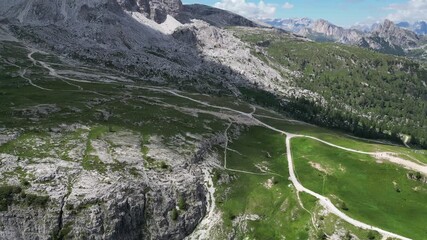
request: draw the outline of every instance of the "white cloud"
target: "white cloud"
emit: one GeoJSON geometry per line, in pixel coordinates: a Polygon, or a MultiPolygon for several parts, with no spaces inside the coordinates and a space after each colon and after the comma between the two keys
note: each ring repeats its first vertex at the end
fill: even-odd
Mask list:
{"type": "Polygon", "coordinates": [[[275,16],[276,10],[276,6],[272,4],[266,3],[262,0],[257,3],[255,2],[248,2],[245,0],[222,0],[214,4],[215,7],[233,12],[246,17],[251,18],[270,18],[275,16]]]}
{"type": "Polygon", "coordinates": [[[400,4],[390,4],[386,9],[390,11],[392,12],[386,17],[389,19],[393,21],[408,21],[427,20],[427,0],[410,0],[406,3],[400,4]]]}
{"type": "Polygon", "coordinates": [[[295,6],[294,5],[288,2],[285,2],[282,6],[282,8],[287,9],[291,9],[295,6]]]}

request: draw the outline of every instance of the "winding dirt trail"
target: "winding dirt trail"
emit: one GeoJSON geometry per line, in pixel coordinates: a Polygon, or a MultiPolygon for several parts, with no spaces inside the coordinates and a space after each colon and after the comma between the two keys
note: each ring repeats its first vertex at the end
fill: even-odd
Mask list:
{"type": "MultiPolygon", "coordinates": [[[[182,95],[172,90],[165,90],[174,95],[200,104],[214,108],[233,112],[244,115],[254,120],[258,124],[276,132],[286,135],[286,147],[288,166],[290,180],[298,192],[304,192],[318,199],[320,204],[331,213],[337,216],[343,220],[361,229],[372,230],[378,231],[385,238],[389,237],[404,240],[410,240],[410,238],[405,237],[359,221],[350,217],[341,211],[326,197],[304,187],[297,179],[293,162],[291,148],[291,139],[295,137],[303,137],[312,139],[323,143],[332,147],[355,153],[372,155],[374,156],[379,153],[373,152],[366,152],[344,147],[322,140],[318,138],[306,135],[298,135],[283,131],[267,124],[255,118],[251,113],[247,113],[226,107],[223,107],[214,105],[182,95]]],[[[417,169],[421,166],[417,164],[409,161],[411,166],[417,165],[417,169]]],[[[399,164],[408,164],[407,162],[403,161],[399,164]]]]}
{"type": "MultiPolygon", "coordinates": [[[[293,134],[276,128],[267,124],[256,118],[250,113],[248,113],[226,107],[218,106],[209,104],[209,103],[194,99],[190,97],[186,96],[180,94],[175,91],[169,90],[162,90],[171,94],[200,104],[206,106],[222,110],[225,110],[240,114],[249,118],[253,120],[257,124],[276,132],[286,135],[291,135],[294,137],[303,137],[312,139],[323,143],[332,147],[355,153],[370,155],[377,158],[381,157],[383,159],[388,161],[402,166],[409,169],[423,173],[427,176],[427,165],[423,164],[419,164],[415,162],[399,158],[395,156],[391,157],[389,156],[395,154],[391,152],[370,152],[362,151],[340,146],[312,136],[307,135],[303,135],[293,134]]],[[[156,89],[157,91],[160,89],[156,89]]]]}
{"type": "MultiPolygon", "coordinates": [[[[23,71],[19,71],[20,78],[21,77],[25,79],[29,82],[29,84],[39,89],[47,91],[52,91],[52,89],[45,88],[38,85],[34,83],[33,82],[30,78],[26,77],[25,74],[27,73],[27,69],[30,67],[26,67],[23,71]]],[[[31,51],[27,56],[32,62],[34,67],[36,65],[36,61],[35,60],[32,56],[37,51],[33,49],[31,49],[31,51]]]]}
{"type": "Polygon", "coordinates": [[[47,91],[68,91],[72,92],[75,91],[91,93],[101,96],[105,97],[106,95],[100,93],[95,91],[85,90],[84,88],[77,84],[71,83],[70,81],[74,82],[87,83],[88,83],[88,81],[75,79],[63,76],[57,73],[57,71],[50,66],[50,65],[45,62],[34,59],[32,56],[35,53],[40,53],[45,54],[44,52],[32,48],[28,48],[30,51],[28,55],[27,56],[30,60],[32,62],[32,66],[37,66],[37,64],[49,71],[49,75],[50,75],[59,79],[63,82],[69,85],[77,88],[77,90],[55,90],[42,87],[35,84],[33,82],[31,79],[25,76],[26,72],[29,67],[25,68],[24,70],[19,73],[21,77],[27,80],[30,84],[31,85],[37,88],[47,91]]]}
{"type": "Polygon", "coordinates": [[[26,80],[27,80],[30,85],[32,85],[32,86],[45,91],[52,91],[52,89],[45,88],[38,85],[34,83],[33,82],[30,78],[26,77],[25,75],[27,71],[27,68],[24,69],[24,70],[19,73],[20,77],[21,77],[26,80]]]}
{"type": "Polygon", "coordinates": [[[347,151],[356,153],[361,154],[369,155],[375,158],[385,160],[392,163],[396,164],[408,169],[422,173],[427,176],[427,165],[420,162],[421,161],[416,162],[403,159],[397,156],[395,153],[391,152],[371,152],[361,151],[353,149],[340,146],[320,139],[315,137],[304,135],[293,135],[293,137],[302,137],[312,139],[320,142],[332,147],[347,151]]]}
{"type": "Polygon", "coordinates": [[[265,172],[259,173],[247,171],[236,169],[228,168],[227,165],[227,151],[229,150],[228,145],[229,142],[228,131],[232,125],[233,123],[231,120],[229,124],[227,127],[224,132],[224,135],[226,139],[225,141],[224,148],[224,162],[223,167],[224,169],[229,171],[247,174],[257,175],[261,176],[272,175],[280,176],[282,175],[272,172],[265,172]]]}
{"type": "Polygon", "coordinates": [[[79,90],[84,90],[82,87],[76,84],[71,83],[68,81],[77,81],[79,80],[73,79],[59,75],[56,71],[56,70],[51,67],[46,63],[42,61],[38,61],[42,67],[43,67],[49,71],[49,75],[50,75],[57,78],[61,79],[64,83],[68,84],[68,85],[76,87],[79,90]]]}
{"type": "MultiPolygon", "coordinates": [[[[291,148],[291,142],[290,142],[293,137],[301,137],[301,135],[296,135],[290,134],[286,136],[286,146],[287,156],[289,171],[290,179],[295,187],[299,192],[304,192],[318,199],[320,204],[331,213],[339,217],[343,220],[357,227],[368,230],[373,230],[377,231],[382,234],[384,238],[390,237],[405,240],[411,240],[405,237],[364,223],[354,219],[350,217],[338,209],[328,198],[321,195],[311,190],[304,187],[298,180],[295,174],[294,166],[292,157],[291,148]]],[[[357,151],[356,149],[351,151],[357,151]]]]}
{"type": "Polygon", "coordinates": [[[59,78],[68,85],[73,86],[79,89],[79,90],[83,90],[84,89],[80,86],[75,84],[73,84],[65,80],[76,81],[80,81],[78,80],[69,78],[59,75],[56,71],[56,70],[51,67],[47,63],[35,59],[31,56],[35,53],[43,53],[44,55],[44,52],[40,51],[35,49],[29,48],[30,52],[28,55],[28,58],[33,62],[33,66],[36,66],[38,62],[41,66],[49,71],[49,75],[59,78]]]}
{"type": "MultiPolygon", "coordinates": [[[[298,192],[304,192],[318,199],[321,205],[330,212],[345,221],[359,228],[378,231],[380,233],[385,237],[391,237],[404,240],[408,240],[409,238],[363,223],[348,216],[337,208],[333,204],[329,199],[311,190],[304,187],[298,180],[295,173],[291,150],[291,139],[295,137],[303,137],[312,139],[323,143],[332,147],[355,153],[370,155],[376,157],[382,156],[389,161],[414,170],[419,171],[427,175],[427,167],[410,161],[401,159],[397,157],[391,158],[390,156],[386,156],[387,153],[367,152],[344,147],[322,140],[318,138],[306,135],[298,135],[283,131],[265,123],[255,117],[254,118],[255,108],[249,113],[236,110],[231,108],[213,105],[203,101],[197,100],[187,96],[180,94],[176,91],[167,89],[153,88],[149,88],[152,90],[166,92],[178,97],[206,106],[220,110],[230,111],[249,118],[257,124],[280,134],[286,135],[286,146],[289,176],[292,183],[298,192]]],[[[206,177],[209,201],[207,216],[202,220],[201,224],[205,229],[201,235],[205,237],[210,230],[215,213],[215,201],[214,197],[215,189],[211,179],[207,178],[206,177]]],[[[75,79],[71,79],[60,75],[52,68],[47,64],[43,62],[35,60],[32,56],[37,50],[31,49],[31,52],[27,55],[35,67],[39,62],[42,67],[48,70],[50,75],[66,80],[75,81],[75,79]]],[[[28,81],[34,87],[47,91],[53,91],[51,90],[34,84],[32,80],[24,75],[27,73],[28,66],[20,72],[20,76],[28,81]]],[[[233,171],[253,174],[253,173],[232,169],[227,169],[233,171]]],[[[80,90],[83,90],[79,85],[67,83],[74,86],[80,90]]],[[[227,144],[224,150],[227,151],[227,144]]],[[[209,175],[206,171],[204,175],[209,175]]],[[[227,130],[232,125],[230,124],[227,130]]]]}

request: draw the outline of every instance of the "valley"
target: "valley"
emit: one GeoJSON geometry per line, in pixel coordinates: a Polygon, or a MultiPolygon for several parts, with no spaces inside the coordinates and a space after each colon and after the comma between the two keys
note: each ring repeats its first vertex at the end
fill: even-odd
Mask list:
{"type": "Polygon", "coordinates": [[[24,230],[20,237],[9,232],[0,232],[1,237],[31,238],[44,235],[30,227],[34,224],[48,224],[55,238],[79,238],[103,229],[112,229],[102,234],[109,236],[125,231],[107,221],[138,221],[135,209],[142,215],[150,214],[169,223],[166,230],[150,221],[144,222],[144,230],[128,229],[134,234],[176,238],[187,232],[189,239],[198,239],[210,236],[220,239],[227,237],[314,239],[324,236],[370,238],[420,239],[427,231],[422,222],[427,210],[422,204],[427,192],[425,178],[410,177],[425,172],[427,152],[351,138],[343,133],[324,129],[285,117],[281,114],[257,105],[218,96],[175,90],[169,87],[141,84],[134,78],[100,68],[73,65],[52,55],[7,42],[2,42],[2,98],[10,103],[1,107],[2,140],[0,148],[1,154],[2,192],[14,186],[22,193],[7,192],[9,201],[2,203],[2,208],[17,213],[35,214],[33,219],[21,223],[6,221],[8,214],[1,213],[3,228],[24,230]],[[144,198],[144,207],[136,203],[128,210],[122,207],[114,195],[125,190],[124,198],[144,198]],[[392,163],[370,152],[394,152],[403,164],[392,163]],[[96,225],[85,226],[79,223],[90,213],[97,217],[96,225]],[[156,209],[151,201],[166,197],[160,209],[156,209]],[[209,189],[206,196],[193,187],[187,188],[192,184],[209,189]],[[190,227],[178,224],[183,218],[193,222],[190,227]],[[37,211],[48,211],[42,220],[35,216],[37,211]],[[103,209],[107,206],[116,210],[107,216],[103,209]],[[115,215],[116,211],[125,213],[126,218],[115,215]],[[374,180],[379,172],[382,176],[381,181],[374,180]],[[161,208],[167,215],[158,215],[161,208]],[[36,196],[30,203],[28,196],[36,196]],[[412,221],[399,221],[403,217],[412,221]],[[56,223],[59,214],[61,222],[56,223]]]}
{"type": "MultiPolygon", "coordinates": [[[[341,28],[323,20],[312,22],[309,18],[298,19],[297,26],[304,36],[272,27],[225,10],[199,4],[185,5],[179,0],[96,0],[90,1],[0,0],[0,239],[58,240],[73,239],[183,239],[190,240],[213,239],[372,240],[379,239],[422,240],[426,237],[427,195],[427,66],[425,60],[425,37],[416,34],[410,28],[422,31],[419,24],[398,24],[385,20],[368,33],[341,28]]],[[[283,21],[290,28],[295,23],[283,21]]]]}

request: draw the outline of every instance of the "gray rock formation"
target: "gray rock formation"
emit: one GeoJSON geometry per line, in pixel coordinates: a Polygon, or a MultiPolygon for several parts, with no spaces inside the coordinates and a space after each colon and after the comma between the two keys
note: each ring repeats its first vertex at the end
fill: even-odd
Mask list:
{"type": "MultiPolygon", "coordinates": [[[[47,158],[20,157],[8,154],[0,154],[0,180],[3,186],[20,186],[24,182],[24,187],[14,191],[6,211],[0,209],[0,239],[82,239],[182,239],[193,231],[205,213],[206,201],[200,165],[188,165],[194,157],[190,154],[173,150],[163,144],[160,138],[151,137],[146,156],[140,152],[140,137],[132,132],[124,131],[106,134],[95,140],[88,140],[91,146],[93,159],[99,159],[98,167],[86,167],[81,163],[86,146],[88,128],[84,126],[65,126],[56,133],[52,133],[49,138],[32,138],[39,148],[48,140],[60,141],[67,133],[80,133],[75,141],[66,143],[72,149],[66,153],[68,160],[63,160],[53,153],[64,151],[64,146],[50,147],[47,158]],[[153,162],[162,162],[167,168],[156,165],[152,167],[147,163],[147,159],[153,162]],[[179,209],[177,215],[173,217],[172,212],[183,205],[185,209],[179,209]],[[181,205],[178,201],[185,202],[181,205]]],[[[36,150],[29,142],[21,147],[36,150]]],[[[194,141],[195,146],[200,144],[194,141]]]]}
{"type": "Polygon", "coordinates": [[[81,17],[81,14],[85,15],[85,9],[96,8],[104,8],[116,13],[120,13],[120,10],[133,11],[143,13],[146,17],[154,20],[159,23],[164,22],[168,14],[173,16],[179,13],[182,7],[182,4],[180,0],[170,0],[166,1],[152,0],[104,0],[82,1],[77,1],[63,0],[54,2],[47,0],[20,0],[16,1],[2,1],[0,4],[0,17],[6,18],[10,20],[16,20],[33,24],[37,22],[43,23],[50,22],[55,22],[67,20],[72,20],[81,17]]]}
{"type": "Polygon", "coordinates": [[[179,20],[184,23],[191,23],[191,19],[197,19],[202,20],[208,23],[213,26],[219,27],[234,26],[240,26],[255,27],[259,26],[259,25],[250,20],[247,19],[239,15],[220,9],[214,8],[209,6],[198,4],[193,4],[191,5],[184,5],[181,12],[175,17],[179,20]]]}
{"type": "Polygon", "coordinates": [[[265,22],[277,27],[290,31],[299,35],[304,36],[319,41],[330,41],[369,48],[389,53],[400,54],[404,54],[404,49],[413,48],[420,44],[420,39],[417,34],[409,30],[402,28],[387,19],[381,24],[375,24],[371,26],[356,26],[348,29],[337,26],[325,20],[321,19],[314,21],[304,18],[302,19],[285,19],[265,20],[265,22]]]}
{"type": "Polygon", "coordinates": [[[277,18],[275,19],[261,19],[261,21],[271,26],[278,28],[295,33],[297,33],[306,28],[308,28],[312,25],[314,21],[312,19],[306,18],[293,18],[283,19],[277,18]]]}
{"type": "Polygon", "coordinates": [[[414,47],[418,45],[420,39],[419,38],[414,32],[404,29],[401,28],[396,25],[391,21],[385,19],[384,23],[379,25],[372,31],[371,36],[375,37],[379,37],[392,44],[404,48],[414,47]]]}
{"type": "Polygon", "coordinates": [[[165,21],[168,14],[172,16],[178,15],[182,8],[182,4],[180,0],[158,1],[160,0],[118,0],[119,5],[124,9],[128,11],[136,12],[140,12],[144,14],[148,18],[155,20],[157,23],[161,23],[165,21]]]}
{"type": "Polygon", "coordinates": [[[363,36],[364,35],[360,32],[355,30],[347,29],[342,28],[332,24],[325,20],[321,19],[314,22],[311,27],[311,31],[315,33],[321,34],[334,40],[335,41],[346,44],[354,44],[360,41],[363,36]]]}
{"type": "MultiPolygon", "coordinates": [[[[236,84],[258,81],[240,70],[223,75],[231,69],[226,64],[215,62],[207,61],[203,55],[203,45],[196,48],[192,40],[179,38],[177,34],[171,34],[181,24],[172,17],[179,17],[191,27],[193,18],[201,18],[213,23],[219,19],[217,26],[244,25],[255,25],[251,21],[225,11],[198,6],[182,7],[181,2],[176,0],[162,1],[102,0],[90,1],[80,0],[76,1],[66,0],[56,2],[52,4],[46,0],[19,0],[15,2],[1,2],[0,18],[3,22],[7,22],[12,32],[19,38],[36,45],[40,48],[48,49],[76,59],[116,68],[126,72],[136,73],[144,79],[162,82],[172,79],[176,81],[185,81],[202,77],[209,78],[215,82],[224,82],[236,84]],[[204,16],[207,11],[214,12],[210,15],[204,16]]],[[[197,29],[188,27],[189,31],[193,31],[197,29]]],[[[216,27],[211,25],[204,30],[216,27]]]]}
{"type": "Polygon", "coordinates": [[[409,30],[414,32],[418,35],[420,36],[427,35],[427,22],[425,21],[417,21],[415,22],[397,22],[396,25],[401,28],[409,30]]]}
{"type": "MultiPolygon", "coordinates": [[[[147,154],[141,152],[141,137],[131,132],[109,133],[97,139],[88,139],[88,126],[53,128],[49,137],[55,142],[68,132],[82,131],[80,138],[67,143],[67,153],[61,147],[51,147],[54,143],[41,138],[35,138],[21,145],[27,150],[44,154],[48,157],[31,157],[13,153],[0,155],[0,180],[8,186],[27,185],[24,189],[11,190],[7,211],[0,212],[0,239],[60,239],[65,236],[72,239],[181,239],[192,232],[206,212],[205,190],[202,176],[203,160],[212,144],[219,144],[224,139],[220,136],[195,141],[188,148],[195,150],[190,155],[179,147],[172,151],[159,137],[151,136],[147,154]],[[185,199],[185,210],[179,207],[179,199],[185,199]],[[84,154],[90,148],[90,154],[84,154]],[[88,164],[80,163],[88,160],[88,164]]],[[[203,21],[194,19],[203,16],[210,8],[197,7],[202,13],[188,14],[179,1],[173,1],[77,0],[50,1],[45,0],[0,1],[0,20],[18,39],[33,47],[60,54],[64,57],[118,69],[123,72],[136,75],[138,79],[162,82],[169,81],[175,82],[196,80],[198,88],[210,80],[239,95],[236,86],[254,85],[282,96],[311,96],[311,92],[292,87],[285,77],[286,69],[276,70],[253,55],[249,47],[228,31],[208,23],[220,18],[226,19],[217,26],[243,25],[253,26],[250,21],[222,11],[215,11],[203,21]],[[182,11],[186,12],[187,20],[184,25],[174,19],[182,11]]],[[[17,114],[27,117],[42,118],[60,109],[54,105],[40,105],[29,109],[15,109],[17,114]]],[[[13,140],[20,129],[15,129],[13,134],[0,135],[0,144],[13,140]]],[[[99,111],[99,119],[105,119],[111,117],[107,111],[99,111]]],[[[102,99],[87,104],[102,104],[102,99]]]]}

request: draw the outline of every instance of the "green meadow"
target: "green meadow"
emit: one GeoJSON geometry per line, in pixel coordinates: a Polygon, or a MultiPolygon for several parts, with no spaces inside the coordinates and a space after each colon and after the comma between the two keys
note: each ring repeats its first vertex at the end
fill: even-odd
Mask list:
{"type": "Polygon", "coordinates": [[[427,196],[427,188],[426,184],[412,179],[408,179],[407,175],[410,171],[389,163],[379,163],[370,156],[337,149],[311,139],[297,138],[292,140],[292,152],[295,164],[295,169],[300,182],[306,187],[320,194],[327,196],[348,215],[363,222],[415,239],[423,239],[427,234],[426,218],[427,214],[427,207],[425,203],[427,196]]]}

